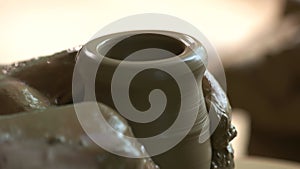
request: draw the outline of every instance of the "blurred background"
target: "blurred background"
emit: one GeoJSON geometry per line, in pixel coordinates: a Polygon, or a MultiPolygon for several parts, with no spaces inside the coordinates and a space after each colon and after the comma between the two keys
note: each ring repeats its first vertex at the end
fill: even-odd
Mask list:
{"type": "Polygon", "coordinates": [[[130,0],[125,1],[111,0],[87,0],[83,1],[61,0],[44,1],[32,0],[21,1],[13,0],[0,0],[0,64],[6,64],[39,56],[51,54],[87,42],[94,33],[104,26],[116,20],[129,15],[151,12],[169,14],[188,21],[204,33],[216,47],[220,55],[225,68],[227,81],[227,92],[233,108],[233,122],[238,130],[238,137],[233,142],[237,159],[258,156],[300,162],[300,51],[300,0],[294,0],[203,0],[191,1],[167,0],[163,1],[159,0],[146,1],[130,0]]]}

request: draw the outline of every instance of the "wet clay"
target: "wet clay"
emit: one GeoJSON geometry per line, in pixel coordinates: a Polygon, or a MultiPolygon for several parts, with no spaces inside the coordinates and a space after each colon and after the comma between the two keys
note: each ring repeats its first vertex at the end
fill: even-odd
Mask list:
{"type": "MultiPolygon", "coordinates": [[[[7,116],[4,118],[0,118],[0,159],[5,159],[0,161],[1,168],[10,169],[20,168],[24,169],[35,168],[77,168],[75,169],[94,168],[147,169],[158,169],[158,167],[154,164],[150,158],[139,159],[135,159],[117,156],[101,148],[91,141],[82,129],[78,121],[73,105],[65,105],[67,106],[54,107],[43,110],[33,112],[23,113],[13,116],[7,116]]],[[[133,136],[129,126],[124,119],[111,109],[103,104],[98,104],[101,110],[105,119],[112,127],[124,135],[133,136]]],[[[136,141],[132,141],[118,135],[115,135],[116,140],[110,140],[118,145],[112,144],[110,148],[115,151],[124,151],[129,155],[134,153],[138,153],[142,154],[146,153],[141,144],[136,141]]],[[[99,124],[99,134],[107,132],[113,134],[112,129],[104,126],[104,124],[99,124]]],[[[89,107],[89,103],[81,103],[76,106],[82,106],[89,107]]]]}
{"type": "Polygon", "coordinates": [[[17,80],[12,78],[6,78],[2,80],[0,80],[0,100],[1,106],[0,113],[1,115],[8,114],[12,114],[20,112],[26,112],[34,110],[40,110],[45,109],[50,106],[50,103],[47,97],[46,97],[34,88],[30,87],[23,82],[17,80]]]}
{"type": "MultiPolygon", "coordinates": [[[[58,142],[58,146],[66,146],[66,152],[72,152],[80,157],[81,151],[75,148],[83,144],[88,143],[88,149],[94,149],[98,151],[100,148],[94,144],[86,137],[79,124],[77,119],[74,115],[74,109],[72,105],[65,106],[68,104],[73,104],[72,95],[72,76],[77,50],[65,51],[49,56],[18,63],[8,66],[1,66],[2,72],[0,83],[4,85],[3,89],[6,89],[14,85],[6,85],[7,81],[13,81],[19,85],[14,92],[18,93],[23,88],[27,88],[38,102],[38,106],[26,110],[26,104],[19,104],[24,108],[15,110],[12,107],[23,100],[21,96],[16,97],[8,104],[3,104],[0,101],[1,107],[7,107],[3,114],[21,113],[18,115],[0,117],[0,126],[2,145],[8,141],[13,145],[20,145],[26,150],[37,150],[33,145],[39,145],[47,150],[54,145],[45,143],[58,142]],[[57,138],[63,138],[63,143],[57,138]],[[85,141],[81,141],[84,136],[85,141]]],[[[189,135],[176,146],[167,153],[153,157],[154,161],[163,169],[173,168],[171,169],[182,168],[196,169],[215,168],[230,169],[234,167],[233,152],[230,143],[237,133],[231,123],[231,109],[226,95],[217,82],[205,69],[199,68],[199,63],[192,60],[189,64],[196,78],[199,82],[198,86],[203,92],[204,101],[201,107],[207,111],[200,112],[199,118],[211,109],[220,120],[218,127],[212,134],[211,138],[205,142],[200,144],[197,137],[201,131],[201,127],[196,125],[192,129],[189,135]]],[[[135,136],[148,136],[161,132],[165,127],[151,130],[140,130],[140,125],[128,120],[129,126],[125,120],[116,115],[115,111],[108,108],[103,112],[106,112],[108,118],[117,116],[120,120],[114,124],[122,123],[128,128],[128,135],[132,134],[129,125],[133,128],[135,136]]],[[[113,155],[103,150],[96,156],[104,152],[114,159],[117,158],[124,161],[124,168],[139,168],[131,165],[147,168],[153,168],[158,167],[149,159],[144,160],[124,159],[113,155]],[[147,161],[142,164],[141,161],[147,161]]],[[[100,81],[96,81],[96,86],[97,100],[111,107],[114,107],[107,86],[110,82],[103,83],[100,81]]],[[[160,83],[160,87],[167,90],[169,88],[169,93],[174,103],[169,106],[167,110],[171,112],[177,109],[176,104],[178,96],[172,92],[174,88],[163,84],[171,84],[171,79],[164,75],[159,77],[167,77],[164,83],[160,83]]],[[[171,46],[165,46],[165,49],[170,49],[172,53],[177,54],[181,52],[184,46],[168,37],[162,39],[171,42],[171,46]],[[178,45],[179,49],[174,48],[174,45],[178,45]]],[[[100,164],[93,160],[94,154],[87,151],[83,150],[82,158],[91,157],[92,160],[87,160],[88,165],[100,164]]],[[[154,78],[145,78],[142,75],[135,80],[136,87],[142,82],[144,85],[147,81],[158,81],[154,78]]],[[[173,120],[167,116],[163,116],[156,124],[164,124],[166,128],[173,120]]],[[[107,160],[103,166],[118,165],[114,161],[107,160]]],[[[146,86],[141,86],[141,88],[133,88],[133,93],[138,93],[146,86]]],[[[12,158],[14,150],[12,146],[6,148],[13,153],[6,155],[12,158]]],[[[104,65],[104,72],[110,72],[112,67],[104,65]]],[[[5,96],[7,92],[3,92],[0,84],[0,98],[5,96]]],[[[143,147],[133,147],[131,149],[143,152],[143,147]]],[[[150,77],[155,71],[144,72],[150,77]]],[[[136,104],[138,108],[146,108],[141,104],[136,104]]],[[[136,98],[144,97],[146,93],[143,93],[136,98]]],[[[110,56],[116,56],[112,50],[110,56]]],[[[138,103],[140,99],[136,99],[132,101],[138,103]]],[[[60,154],[55,144],[54,149],[60,154]]],[[[69,158],[67,153],[65,153],[66,158],[69,158]]],[[[44,162],[39,165],[46,165],[44,162]]],[[[94,60],[90,60],[92,65],[94,60]]],[[[97,72],[101,75],[101,71],[97,72]]],[[[107,106],[102,105],[102,108],[107,106]]]]}
{"type": "MultiPolygon", "coordinates": [[[[196,56],[190,47],[201,52],[202,45],[191,37],[181,34],[172,32],[150,31],[132,31],[104,36],[91,41],[82,48],[82,52],[87,53],[84,55],[79,55],[78,61],[85,63],[96,63],[94,58],[101,57],[102,61],[98,70],[95,84],[96,88],[96,94],[98,101],[116,109],[111,92],[112,80],[116,73],[116,69],[121,65],[125,67],[124,71],[130,71],[143,65],[145,67],[153,67],[158,64],[162,67],[177,67],[181,64],[187,65],[189,71],[185,72],[182,69],[178,70],[176,75],[171,76],[164,71],[154,68],[145,70],[138,73],[130,82],[130,87],[128,93],[131,102],[139,111],[145,111],[149,109],[150,105],[148,99],[150,92],[156,88],[164,92],[167,102],[165,108],[162,109],[163,113],[156,119],[147,123],[141,123],[130,120],[128,120],[134,134],[138,138],[146,138],[156,136],[162,133],[170,127],[175,121],[178,116],[181,104],[183,103],[182,99],[188,99],[180,96],[185,94],[180,89],[176,81],[184,78],[188,73],[192,74],[192,80],[196,79],[196,87],[201,88],[203,75],[205,71],[205,67],[202,60],[206,60],[206,54],[204,52],[196,56]],[[134,53],[145,49],[159,49],[170,52],[170,55],[163,57],[156,56],[151,52],[147,54],[134,57],[130,55],[134,53]],[[181,62],[175,60],[177,55],[180,56],[181,62]],[[130,57],[127,62],[121,63],[126,57],[130,57]],[[96,55],[91,57],[91,53],[96,55]],[[102,53],[102,55],[97,55],[97,53],[102,53]]],[[[207,113],[205,106],[202,90],[199,90],[199,102],[191,99],[190,102],[195,103],[192,107],[188,107],[187,110],[192,110],[196,105],[200,107],[196,112],[197,114],[195,123],[179,143],[170,149],[163,153],[152,157],[156,164],[165,169],[179,169],[184,168],[195,169],[199,168],[204,169],[209,169],[211,164],[211,144],[209,139],[202,143],[199,142],[199,136],[201,132],[210,132],[204,130],[203,124],[207,119],[207,113]]],[[[149,147],[142,139],[138,139],[149,153],[152,149],[151,143],[149,147]]],[[[85,81],[85,77],[89,77],[86,73],[86,65],[81,70],[82,81],[85,81]]],[[[185,128],[179,128],[166,139],[171,139],[185,128]]],[[[185,95],[185,97],[196,98],[196,91],[188,91],[189,95],[185,95]]],[[[124,85],[126,78],[122,83],[115,84],[117,89],[125,89],[124,85]]],[[[192,83],[194,82],[185,80],[184,83],[192,83]]],[[[191,113],[183,109],[184,114],[191,113]]]]}
{"type": "Polygon", "coordinates": [[[237,134],[235,127],[231,123],[231,107],[228,100],[226,94],[218,83],[211,74],[207,71],[204,76],[203,81],[203,88],[205,99],[207,109],[216,115],[220,120],[220,121],[216,129],[212,133],[211,139],[212,149],[212,158],[211,169],[230,169],[234,168],[234,152],[230,142],[237,134]]]}
{"type": "MultiPolygon", "coordinates": [[[[154,31],[134,31],[105,36],[94,40],[88,43],[82,50],[88,54],[81,56],[80,61],[90,65],[95,63],[94,58],[98,57],[102,59],[97,75],[96,82],[96,92],[97,100],[116,109],[112,98],[111,91],[112,78],[115,74],[116,69],[124,58],[131,57],[121,64],[129,70],[142,64],[150,67],[158,61],[163,65],[165,61],[167,66],[176,67],[171,58],[177,55],[188,65],[197,81],[201,92],[203,91],[205,96],[205,103],[200,103],[200,108],[196,122],[188,135],[178,144],[170,150],[162,154],[152,157],[155,162],[162,168],[168,169],[183,168],[234,168],[233,151],[229,142],[235,137],[236,132],[233,126],[231,126],[230,106],[227,97],[217,82],[207,71],[204,76],[205,68],[202,61],[206,60],[205,56],[194,57],[193,51],[201,50],[201,44],[195,40],[190,44],[185,46],[192,37],[172,32],[154,31]],[[203,128],[199,122],[204,120],[203,116],[208,112],[204,107],[208,109],[212,108],[214,114],[221,121],[217,128],[213,133],[212,140],[208,140],[203,143],[199,143],[198,138],[203,128]],[[155,57],[142,59],[146,57],[132,57],[131,54],[137,51],[151,48],[157,48],[166,50],[174,54],[167,57],[155,57]],[[96,54],[91,57],[91,53],[96,54]],[[100,53],[103,55],[96,55],[100,53]]],[[[139,74],[131,81],[129,93],[132,104],[139,110],[147,110],[150,106],[147,100],[149,93],[154,89],[161,89],[165,94],[169,103],[166,107],[163,115],[154,121],[146,124],[137,123],[129,120],[129,123],[136,137],[141,138],[150,137],[159,134],[168,128],[174,122],[174,118],[176,118],[180,103],[180,96],[178,86],[174,85],[174,80],[164,73],[154,69],[150,69],[139,74]]],[[[119,83],[116,88],[124,88],[123,84],[119,83]]],[[[83,81],[88,76],[83,73],[82,78],[83,81]]]]}
{"type": "Polygon", "coordinates": [[[72,88],[72,76],[75,62],[76,50],[72,51],[64,51],[53,55],[48,57],[41,57],[22,62],[15,63],[11,65],[2,67],[2,73],[7,76],[12,77],[39,91],[41,93],[48,98],[51,103],[61,105],[65,104],[70,103],[71,94],[72,88]]]}

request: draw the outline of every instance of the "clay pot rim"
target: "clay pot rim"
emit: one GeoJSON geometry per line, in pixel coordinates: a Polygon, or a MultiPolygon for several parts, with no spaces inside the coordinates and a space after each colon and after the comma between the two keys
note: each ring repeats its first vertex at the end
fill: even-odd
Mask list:
{"type": "Polygon", "coordinates": [[[130,66],[128,67],[137,66],[158,64],[165,65],[173,65],[178,63],[178,57],[183,61],[187,63],[188,62],[192,69],[198,69],[201,67],[206,67],[207,63],[207,53],[203,45],[197,40],[189,35],[176,32],[169,31],[155,30],[141,30],[137,31],[132,31],[120,32],[103,36],[92,40],[82,47],[81,52],[85,52],[85,55],[94,60],[98,60],[100,59],[105,63],[112,66],[117,66],[121,63],[130,66]],[[136,61],[121,60],[107,57],[102,55],[99,51],[99,47],[103,46],[107,41],[118,37],[134,35],[138,35],[139,34],[154,34],[167,36],[176,40],[182,43],[184,47],[183,51],[178,55],[172,57],[154,60],[136,61]]]}

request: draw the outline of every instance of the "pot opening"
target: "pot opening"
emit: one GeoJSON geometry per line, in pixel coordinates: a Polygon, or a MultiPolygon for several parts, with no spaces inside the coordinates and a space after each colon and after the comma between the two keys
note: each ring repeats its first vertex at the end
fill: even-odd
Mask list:
{"type": "Polygon", "coordinates": [[[151,33],[142,33],[134,35],[118,37],[109,39],[101,48],[102,49],[98,48],[98,52],[104,56],[113,59],[117,60],[138,61],[150,61],[170,58],[181,54],[185,51],[186,45],[181,41],[172,37],[161,34],[151,33]]]}

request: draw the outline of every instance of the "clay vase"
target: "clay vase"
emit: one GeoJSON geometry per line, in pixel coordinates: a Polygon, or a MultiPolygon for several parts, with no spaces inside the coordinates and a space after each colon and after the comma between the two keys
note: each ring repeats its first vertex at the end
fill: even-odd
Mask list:
{"type": "MultiPolygon", "coordinates": [[[[160,89],[165,95],[165,105],[161,115],[152,121],[137,122],[133,120],[128,120],[134,134],[137,138],[144,138],[151,137],[159,134],[170,128],[176,120],[182,105],[183,99],[190,99],[192,103],[197,110],[195,120],[187,134],[176,146],[165,152],[152,157],[155,163],[162,169],[209,169],[211,164],[211,146],[209,138],[203,142],[199,142],[199,135],[206,131],[204,123],[207,123],[207,113],[203,97],[202,88],[202,80],[205,70],[206,52],[201,43],[189,36],[184,34],[166,31],[131,31],[107,35],[93,40],[86,44],[81,50],[81,54],[78,59],[85,62],[81,74],[83,83],[88,78],[90,78],[89,71],[84,71],[88,67],[97,65],[98,67],[95,82],[95,89],[91,89],[96,93],[97,101],[101,102],[119,111],[114,100],[120,99],[123,104],[131,103],[135,109],[141,112],[147,112],[152,106],[151,102],[160,103],[155,97],[151,98],[151,92],[155,89],[160,89]],[[180,90],[180,84],[177,83],[176,78],[183,80],[187,77],[187,72],[182,71],[178,66],[178,57],[184,65],[186,65],[193,77],[199,90],[194,92],[192,88],[188,93],[183,95],[180,90]],[[160,70],[159,68],[171,69],[178,74],[169,75],[168,71],[160,70]],[[113,81],[117,71],[122,74],[117,81],[113,81]],[[200,100],[192,100],[197,92],[200,100]],[[124,96],[124,91],[128,92],[128,97],[120,98],[124,96]],[[128,83],[129,74],[134,74],[128,83]],[[131,72],[140,69],[138,73],[135,74],[131,72]],[[122,66],[122,71],[117,70],[122,66]]],[[[151,150],[145,145],[146,152],[151,150]]],[[[188,116],[189,111],[183,113],[188,116]]],[[[138,115],[132,115],[132,117],[138,117],[138,115]]],[[[89,100],[89,97],[82,100],[89,100]]]]}

